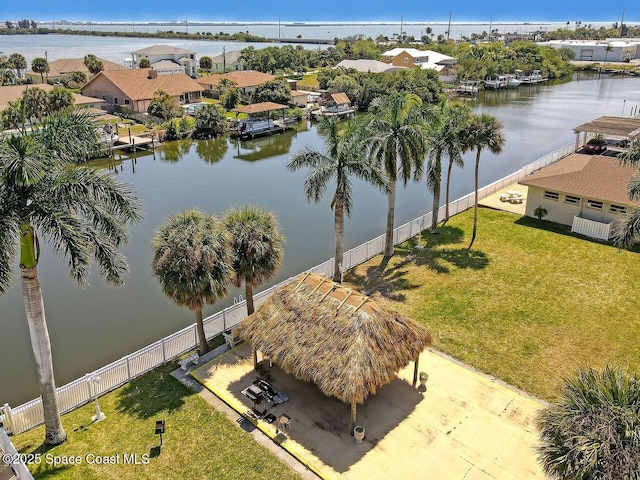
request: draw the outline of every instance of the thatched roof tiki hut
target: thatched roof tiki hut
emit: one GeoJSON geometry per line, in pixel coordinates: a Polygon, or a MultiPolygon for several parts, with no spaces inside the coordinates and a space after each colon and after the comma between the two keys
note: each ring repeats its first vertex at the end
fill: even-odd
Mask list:
{"type": "Polygon", "coordinates": [[[398,312],[384,308],[365,296],[319,275],[306,273],[279,289],[253,314],[242,321],[239,327],[239,334],[255,348],[261,351],[286,372],[301,380],[313,382],[326,396],[333,396],[351,405],[350,433],[356,422],[356,405],[362,403],[380,387],[392,381],[399,370],[414,361],[414,386],[417,379],[419,354],[431,343],[431,336],[426,328],[398,312]]]}

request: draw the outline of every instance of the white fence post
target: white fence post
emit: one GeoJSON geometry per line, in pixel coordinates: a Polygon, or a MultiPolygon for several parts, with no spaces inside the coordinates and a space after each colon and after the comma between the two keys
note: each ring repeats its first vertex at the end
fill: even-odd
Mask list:
{"type": "Polygon", "coordinates": [[[13,433],[15,429],[14,427],[13,420],[12,412],[11,408],[7,402],[0,408],[0,416],[3,424],[8,433],[13,433]]]}

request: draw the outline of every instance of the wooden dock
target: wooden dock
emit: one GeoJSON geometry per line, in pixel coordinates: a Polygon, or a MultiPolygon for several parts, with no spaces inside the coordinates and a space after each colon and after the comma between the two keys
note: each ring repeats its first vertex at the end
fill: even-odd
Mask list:
{"type": "Polygon", "coordinates": [[[111,150],[135,150],[139,148],[143,149],[152,148],[156,147],[156,142],[153,137],[130,135],[125,135],[127,136],[122,136],[116,141],[112,144],[111,150]]]}

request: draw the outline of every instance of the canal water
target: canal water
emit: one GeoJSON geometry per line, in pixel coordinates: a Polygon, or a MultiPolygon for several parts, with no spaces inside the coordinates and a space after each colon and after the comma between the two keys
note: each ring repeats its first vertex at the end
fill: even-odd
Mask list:
{"type": "MultiPolygon", "coordinates": [[[[289,155],[305,147],[322,148],[323,140],[315,125],[303,121],[298,131],[249,141],[239,141],[225,137],[197,142],[183,141],[165,143],[154,155],[140,153],[136,160],[120,160],[112,169],[122,181],[133,184],[144,201],[145,219],[131,229],[131,241],[123,250],[131,266],[131,274],[125,286],[114,290],[95,274],[88,288],[78,288],[69,277],[65,264],[45,248],[40,263],[39,270],[51,340],[57,382],[59,386],[192,323],[194,319],[192,312],[173,305],[163,294],[150,272],[151,253],[150,242],[154,230],[171,214],[193,206],[218,215],[233,205],[255,204],[275,211],[286,239],[284,263],[273,282],[278,282],[331,257],[333,253],[333,223],[329,191],[319,204],[309,204],[302,193],[305,171],[290,173],[286,168],[289,155]]],[[[475,111],[494,115],[503,121],[507,144],[499,156],[483,153],[480,172],[481,185],[487,184],[574,140],[573,127],[602,115],[628,115],[640,103],[640,78],[600,78],[581,74],[569,81],[522,87],[516,90],[482,93],[478,99],[467,99],[475,111]]],[[[0,300],[0,404],[7,402],[14,406],[38,395],[34,364],[19,283],[16,283],[0,300]]],[[[383,233],[386,214],[386,198],[374,188],[355,181],[353,216],[345,223],[345,249],[351,248],[383,233]]],[[[397,194],[396,225],[406,222],[429,210],[432,200],[423,182],[409,184],[397,194]]],[[[452,181],[452,200],[473,190],[473,154],[468,154],[465,169],[455,169],[452,181]]],[[[225,299],[205,309],[207,315],[231,303],[240,292],[234,291],[225,299]]]]}

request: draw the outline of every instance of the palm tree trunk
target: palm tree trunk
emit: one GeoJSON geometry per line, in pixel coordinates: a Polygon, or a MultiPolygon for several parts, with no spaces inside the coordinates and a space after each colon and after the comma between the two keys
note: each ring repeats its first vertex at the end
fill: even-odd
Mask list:
{"type": "Polygon", "coordinates": [[[61,422],[57,399],[50,343],[43,302],[37,271],[37,267],[27,268],[21,265],[20,269],[21,275],[23,298],[38,375],[42,400],[45,426],[45,445],[57,445],[63,443],[67,437],[61,422]]]}
{"type": "Polygon", "coordinates": [[[340,269],[343,265],[343,245],[344,223],[344,212],[343,205],[341,200],[336,200],[334,207],[334,222],[335,244],[335,256],[333,280],[340,283],[342,279],[340,269]]]}
{"type": "Polygon", "coordinates": [[[250,315],[254,313],[253,291],[253,287],[250,282],[245,277],[245,294],[247,310],[247,315],[250,315]]]}
{"type": "Polygon", "coordinates": [[[204,355],[208,351],[208,347],[204,330],[202,311],[202,309],[197,309],[199,310],[195,310],[196,321],[198,338],[199,346],[199,355],[204,355]]]}
{"type": "Polygon", "coordinates": [[[447,223],[449,219],[449,207],[450,185],[450,180],[452,171],[453,163],[451,159],[449,159],[447,175],[446,183],[445,200],[445,218],[443,222],[443,225],[447,223]]]}
{"type": "Polygon", "coordinates": [[[432,219],[432,223],[430,233],[435,234],[439,233],[438,230],[438,216],[441,187],[441,174],[439,166],[437,171],[436,176],[433,187],[433,198],[432,219]]]}
{"type": "Polygon", "coordinates": [[[472,236],[468,249],[469,250],[471,249],[476,237],[477,231],[477,223],[478,195],[479,173],[479,165],[481,150],[478,148],[475,165],[475,170],[474,207],[474,219],[473,223],[472,236]]]}
{"type": "Polygon", "coordinates": [[[32,347],[35,359],[40,387],[43,408],[45,427],[45,438],[44,443],[48,445],[57,445],[63,443],[67,437],[61,422],[57,399],[50,342],[46,320],[43,301],[37,271],[38,252],[36,238],[30,223],[23,223],[21,227],[20,248],[20,266],[23,297],[32,347]]]}
{"type": "Polygon", "coordinates": [[[393,179],[389,181],[388,206],[388,210],[386,230],[384,250],[384,257],[391,257],[394,251],[393,236],[395,206],[396,186],[397,180],[393,179]]]}

